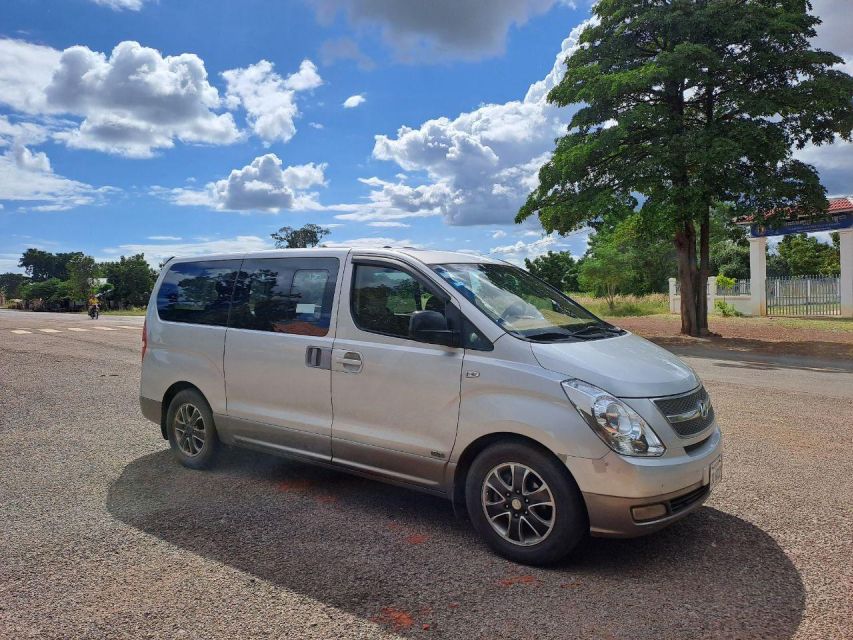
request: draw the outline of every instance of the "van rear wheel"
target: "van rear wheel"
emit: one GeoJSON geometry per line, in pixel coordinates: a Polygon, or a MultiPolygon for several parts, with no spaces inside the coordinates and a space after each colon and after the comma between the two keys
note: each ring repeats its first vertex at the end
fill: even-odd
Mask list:
{"type": "Polygon", "coordinates": [[[167,417],[167,435],[173,452],[182,465],[195,469],[203,469],[212,466],[219,447],[219,443],[215,428],[211,409],[202,395],[195,390],[187,389],[176,394],[169,406],[167,417]]]}
{"type": "Polygon", "coordinates": [[[537,565],[555,562],[570,553],[588,532],[588,519],[579,491],[568,472],[554,456],[533,446],[517,442],[502,442],[489,447],[479,454],[470,468],[466,481],[466,506],[474,527],[492,549],[506,558],[524,564],[537,565]]]}

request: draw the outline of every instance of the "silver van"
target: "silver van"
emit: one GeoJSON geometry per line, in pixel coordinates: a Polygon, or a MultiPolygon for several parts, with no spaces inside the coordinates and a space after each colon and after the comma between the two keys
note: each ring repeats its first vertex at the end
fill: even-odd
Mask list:
{"type": "Polygon", "coordinates": [[[222,445],[239,446],[310,461],[444,496],[466,509],[476,530],[495,551],[513,560],[531,564],[550,563],[569,553],[586,534],[627,538],[655,531],[699,508],[722,475],[721,438],[709,397],[694,371],[669,352],[604,321],[527,272],[503,262],[465,254],[404,248],[362,249],[333,248],[277,251],[170,260],[162,270],[149,303],[144,332],[140,401],[143,415],[157,423],[181,464],[198,469],[210,466],[222,445]]]}

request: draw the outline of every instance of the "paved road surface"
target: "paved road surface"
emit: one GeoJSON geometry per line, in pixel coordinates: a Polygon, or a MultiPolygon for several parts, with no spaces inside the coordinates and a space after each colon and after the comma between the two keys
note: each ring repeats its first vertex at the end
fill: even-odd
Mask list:
{"type": "Polygon", "coordinates": [[[137,407],[141,319],[0,312],[0,638],[381,638],[385,637],[496,638],[853,638],[853,514],[853,466],[850,449],[853,414],[853,375],[849,363],[800,360],[740,362],[725,352],[688,358],[709,386],[725,436],[725,481],[702,510],[660,534],[634,541],[588,541],[576,557],[553,569],[532,569],[507,562],[484,550],[466,521],[454,519],[450,505],[442,500],[334,472],[255,454],[232,452],[214,472],[191,472],[174,463],[156,427],[142,419],[137,407]]]}

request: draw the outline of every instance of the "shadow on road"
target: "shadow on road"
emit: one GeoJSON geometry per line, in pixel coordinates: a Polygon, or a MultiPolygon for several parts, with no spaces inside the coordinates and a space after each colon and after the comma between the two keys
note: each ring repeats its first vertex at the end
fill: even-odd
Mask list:
{"type": "Polygon", "coordinates": [[[707,637],[711,636],[788,638],[797,630],[805,605],[804,587],[794,566],[771,537],[745,520],[707,507],[657,535],[630,541],[589,540],[570,561],[551,569],[534,569],[507,562],[482,547],[467,522],[455,519],[448,501],[323,469],[247,452],[227,451],[214,471],[195,473],[178,465],[167,450],[132,461],[109,489],[107,508],[119,520],[181,548],[375,622],[403,635],[422,635],[427,629],[444,637],[707,637]]]}

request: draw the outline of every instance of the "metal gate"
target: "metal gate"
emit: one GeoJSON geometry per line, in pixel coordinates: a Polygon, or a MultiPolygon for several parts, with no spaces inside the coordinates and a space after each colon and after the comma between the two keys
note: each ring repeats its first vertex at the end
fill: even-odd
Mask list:
{"type": "Polygon", "coordinates": [[[783,316],[825,316],[840,315],[840,278],[803,277],[770,278],[766,280],[767,308],[768,315],[783,316]]]}

